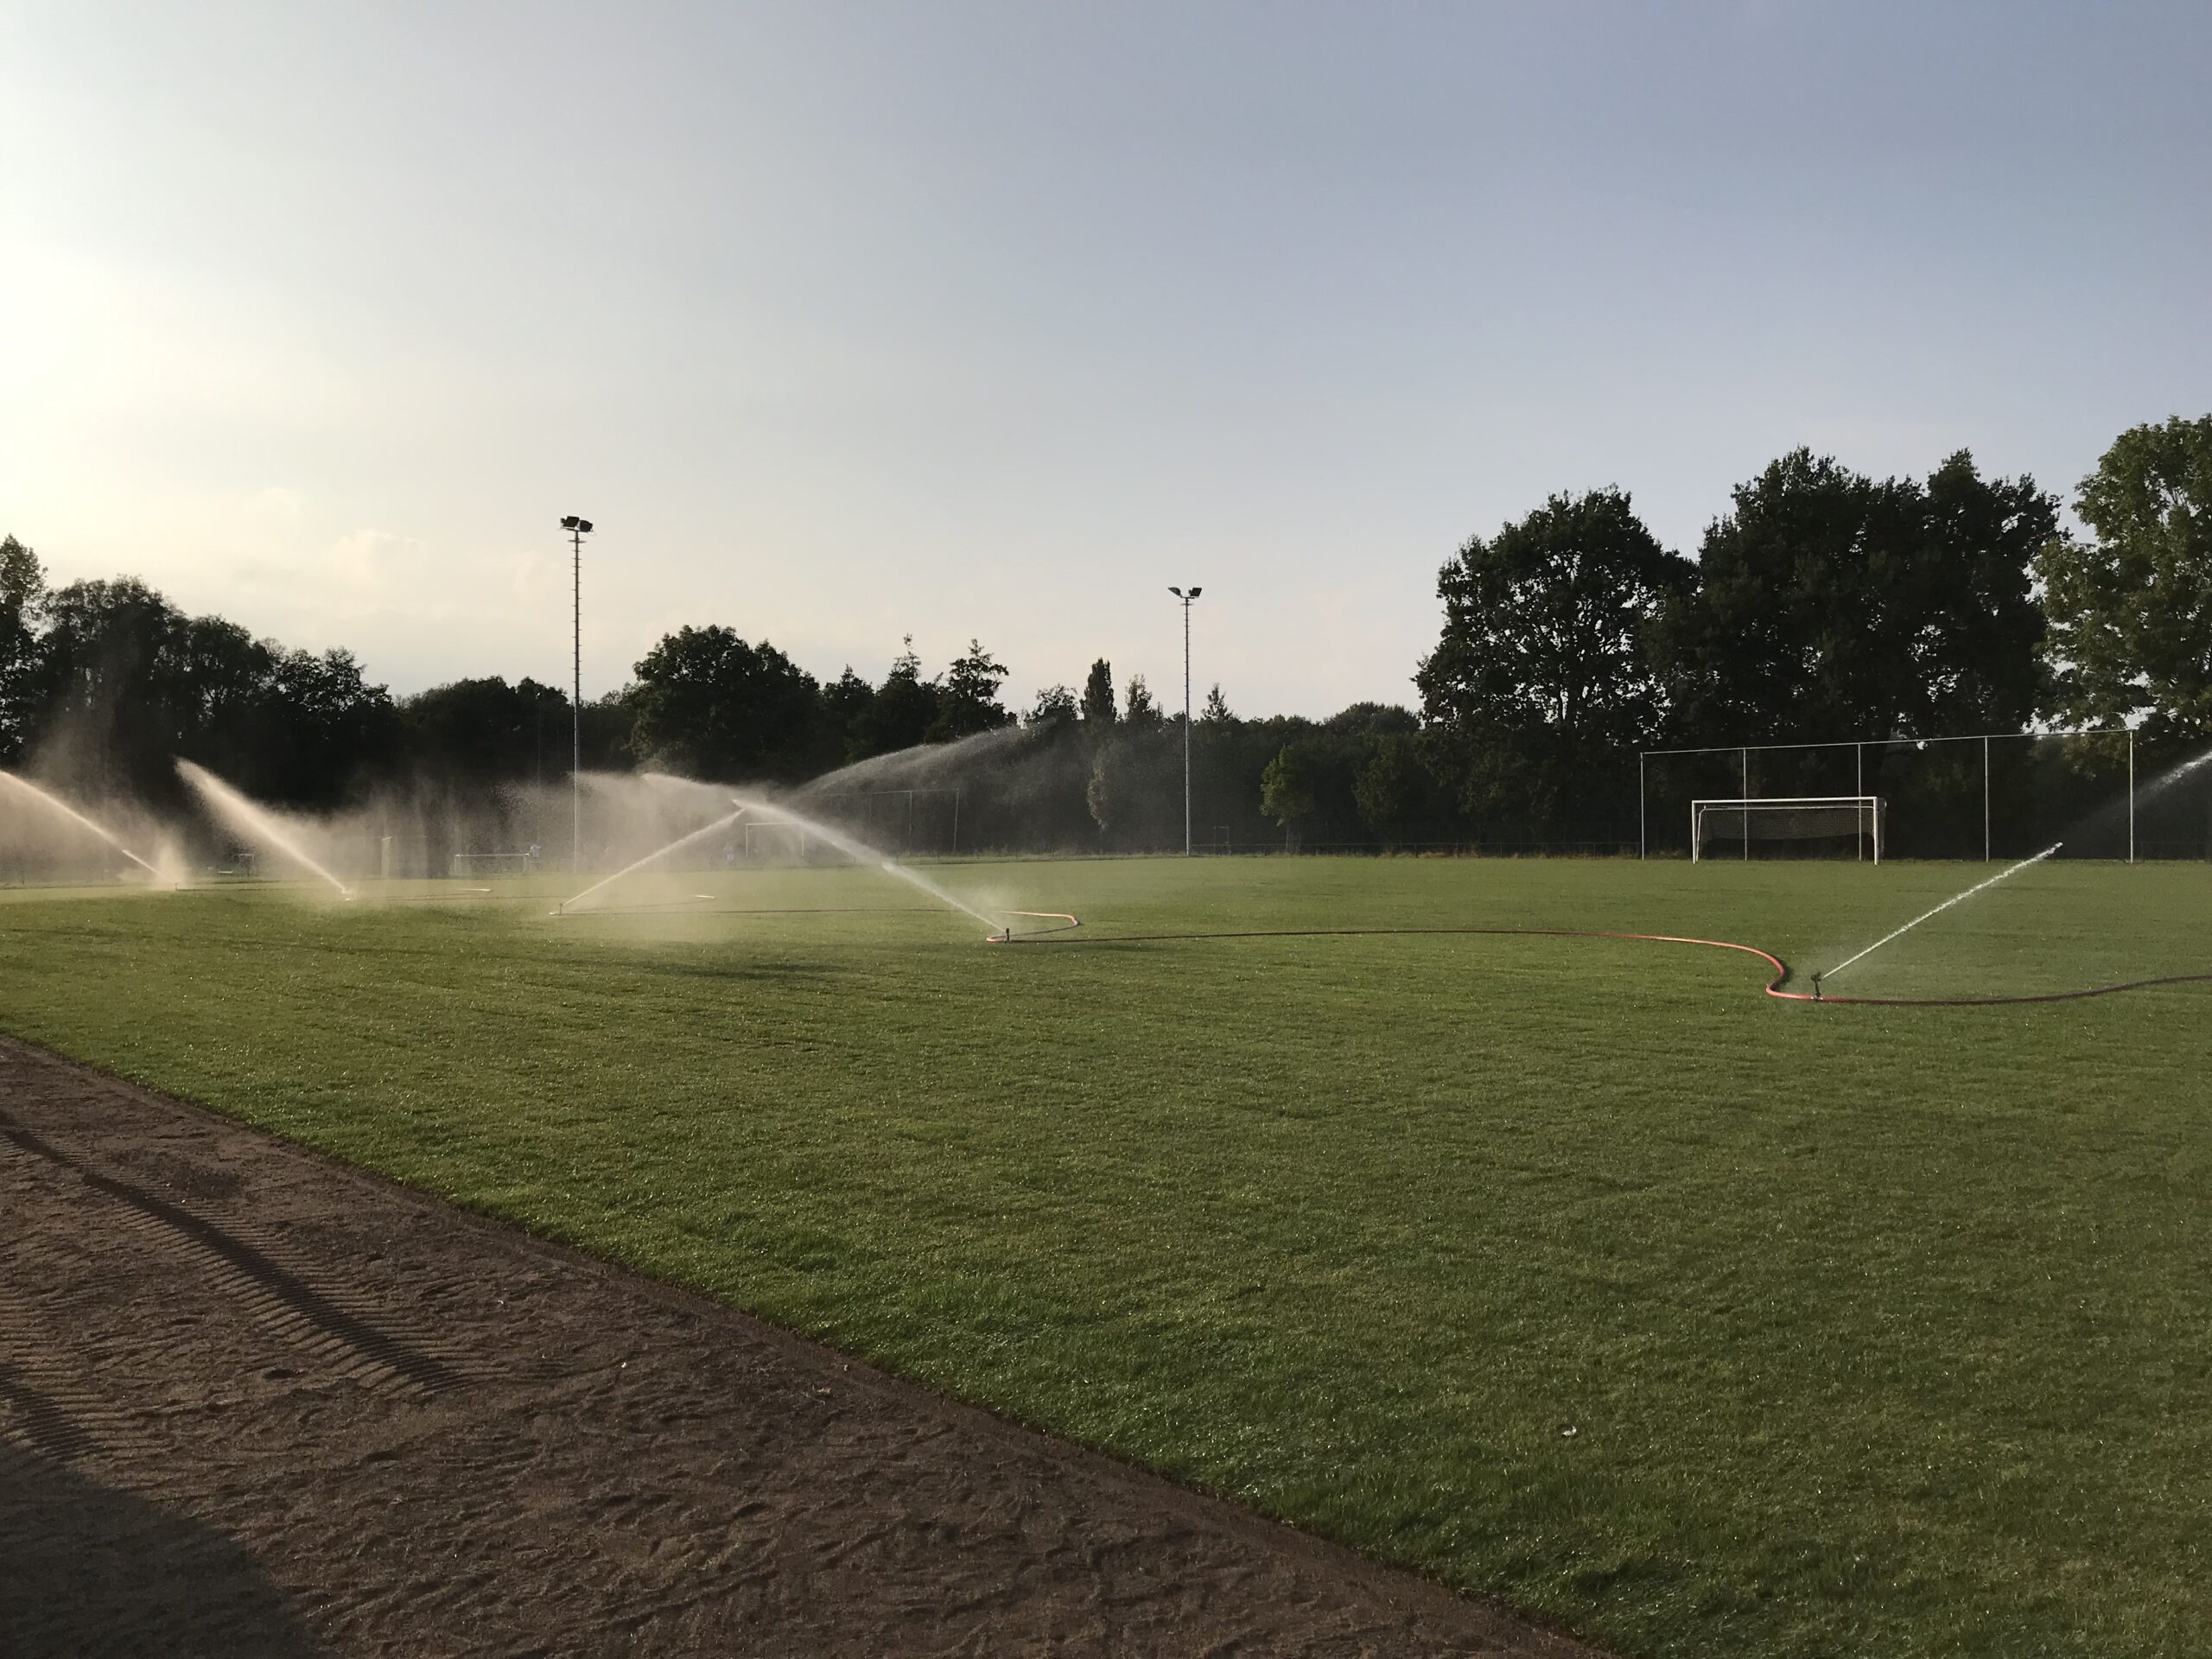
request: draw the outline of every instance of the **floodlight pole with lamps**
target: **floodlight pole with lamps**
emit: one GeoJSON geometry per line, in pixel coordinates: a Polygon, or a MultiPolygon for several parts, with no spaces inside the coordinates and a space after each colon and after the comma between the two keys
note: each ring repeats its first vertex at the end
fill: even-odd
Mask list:
{"type": "Polygon", "coordinates": [[[563,517],[560,526],[569,533],[572,543],[572,622],[573,626],[572,692],[572,858],[575,870],[583,868],[581,819],[581,548],[582,537],[593,531],[592,522],[573,514],[563,517]]]}
{"type": "Polygon", "coordinates": [[[1185,683],[1184,783],[1186,857],[1194,855],[1192,832],[1191,753],[1192,716],[1191,666],[1191,605],[1201,596],[1202,588],[1192,585],[1186,593],[1181,587],[1171,586],[1169,592],[1179,599],[1184,612],[1185,652],[1184,673],[1185,683]]]}

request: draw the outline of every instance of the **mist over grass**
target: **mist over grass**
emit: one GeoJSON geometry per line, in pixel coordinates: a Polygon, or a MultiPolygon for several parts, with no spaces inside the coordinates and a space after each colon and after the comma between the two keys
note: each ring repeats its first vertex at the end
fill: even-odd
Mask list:
{"type": "MultiPolygon", "coordinates": [[[[1405,937],[1110,942],[1111,934],[1433,925],[1594,927],[1743,940],[1808,968],[1853,951],[1977,878],[1961,866],[1279,860],[955,863],[930,873],[995,903],[1080,912],[1092,944],[1001,947],[871,869],[641,876],[621,914],[553,919],[554,881],[397,884],[396,904],[314,910],[253,889],[99,905],[24,893],[0,904],[0,1026],[729,1300],[925,1380],[1641,1653],[2196,1655],[2212,1633],[2203,1551],[2212,1446],[2211,1101],[2203,1046],[2212,988],[2183,988],[2050,1007],[1880,1010],[1771,1003],[1755,961],[1688,947],[1582,940],[1405,937]]],[[[2212,868],[2050,862],[1958,906],[1853,970],[1868,994],[2017,993],[2208,967],[2212,868]]]]}

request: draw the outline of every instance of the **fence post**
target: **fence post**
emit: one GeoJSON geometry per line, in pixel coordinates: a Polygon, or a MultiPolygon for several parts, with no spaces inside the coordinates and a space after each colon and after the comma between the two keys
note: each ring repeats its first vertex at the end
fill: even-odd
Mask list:
{"type": "Polygon", "coordinates": [[[1646,823],[1646,790],[1645,775],[1646,758],[1643,752],[1639,752],[1639,860],[1648,856],[1648,836],[1646,823]]]}

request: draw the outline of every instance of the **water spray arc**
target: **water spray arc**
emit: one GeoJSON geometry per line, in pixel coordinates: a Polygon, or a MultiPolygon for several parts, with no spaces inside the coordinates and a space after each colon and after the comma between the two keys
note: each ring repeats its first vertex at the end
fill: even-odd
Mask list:
{"type": "Polygon", "coordinates": [[[342,899],[351,900],[355,895],[347,886],[306,851],[273,815],[210,772],[193,762],[181,759],[175,762],[179,775],[196,791],[215,816],[244,839],[273,849],[330,885],[342,899]]]}
{"type": "Polygon", "coordinates": [[[17,789],[92,834],[157,880],[162,880],[162,873],[149,861],[131,850],[112,832],[56,796],[13,772],[0,769],[0,781],[17,789]]]}
{"type": "Polygon", "coordinates": [[[2182,781],[2209,764],[2212,764],[2212,749],[2173,766],[2139,789],[2131,789],[2131,823],[2136,805],[2148,806],[2157,802],[2182,781]]]}
{"type": "Polygon", "coordinates": [[[553,914],[562,916],[610,886],[661,861],[690,845],[736,823],[749,814],[750,808],[741,805],[724,817],[683,836],[607,876],[557,906],[553,914]]]}
{"type": "Polygon", "coordinates": [[[987,914],[874,847],[842,830],[765,797],[664,773],[646,772],[639,774],[646,782],[696,792],[701,797],[735,809],[708,824],[688,832],[562,903],[555,914],[572,913],[588,899],[623,878],[638,872],[711,835],[728,829],[748,816],[760,822],[788,825],[814,837],[861,865],[874,868],[918,890],[939,904],[976,919],[995,935],[1005,930],[1004,919],[987,914]]]}
{"type": "Polygon", "coordinates": [[[1936,916],[2055,855],[2064,843],[2060,842],[1948,899],[1835,966],[1812,976],[1816,999],[1819,995],[1821,984],[1936,916]]]}
{"type": "Polygon", "coordinates": [[[995,931],[1002,925],[1000,920],[979,910],[880,850],[836,828],[798,813],[766,799],[734,792],[733,798],[772,822],[783,822],[814,836],[858,862],[870,865],[920,891],[939,903],[974,918],[995,931]]]}

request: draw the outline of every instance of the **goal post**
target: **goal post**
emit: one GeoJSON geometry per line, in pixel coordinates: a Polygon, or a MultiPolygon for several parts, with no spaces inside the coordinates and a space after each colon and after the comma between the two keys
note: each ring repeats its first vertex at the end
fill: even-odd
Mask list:
{"type": "Polygon", "coordinates": [[[1753,842],[1849,842],[1859,857],[1869,855],[1878,865],[1888,843],[1886,799],[1875,795],[1701,798],[1691,803],[1691,855],[1694,862],[1738,849],[1748,859],[1753,842]]]}

